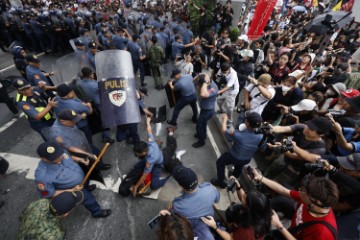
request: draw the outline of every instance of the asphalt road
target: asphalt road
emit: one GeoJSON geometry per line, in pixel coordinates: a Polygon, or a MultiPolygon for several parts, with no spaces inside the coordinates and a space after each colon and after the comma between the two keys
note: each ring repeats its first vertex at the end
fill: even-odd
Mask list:
{"type": "MultiPolygon", "coordinates": [[[[147,222],[155,216],[160,210],[168,207],[170,202],[175,196],[179,195],[180,189],[176,182],[171,178],[161,190],[157,200],[133,197],[123,198],[115,192],[119,178],[125,174],[132,167],[136,160],[132,151],[132,146],[122,143],[114,143],[105,154],[105,161],[113,164],[113,169],[102,173],[106,180],[106,189],[97,189],[93,192],[98,201],[103,207],[112,209],[112,215],[104,219],[93,219],[87,210],[82,206],[77,207],[69,216],[62,220],[62,224],[66,232],[66,239],[116,239],[149,240],[156,239],[156,231],[152,230],[147,226],[147,222]]],[[[8,190],[6,194],[0,194],[0,199],[5,201],[5,205],[0,210],[0,239],[15,239],[19,224],[18,217],[27,204],[39,198],[38,197],[33,179],[33,172],[36,167],[38,160],[36,153],[36,148],[42,141],[41,137],[29,127],[27,120],[23,117],[16,121],[12,121],[12,126],[4,127],[12,118],[12,114],[4,104],[0,104],[0,154],[10,161],[10,168],[7,175],[0,177],[0,192],[8,190]]],[[[187,107],[181,112],[178,122],[178,130],[175,135],[178,142],[178,149],[187,151],[181,158],[184,165],[193,169],[197,174],[200,182],[207,181],[216,176],[216,168],[215,163],[218,154],[227,150],[227,146],[219,132],[214,121],[209,122],[209,130],[214,140],[207,139],[207,143],[203,148],[195,149],[191,146],[196,140],[193,136],[195,132],[195,125],[191,120],[191,108],[187,107]]],[[[147,77],[149,96],[146,100],[147,106],[158,107],[166,104],[165,92],[155,90],[152,78],[147,77]]],[[[42,56],[43,69],[50,71],[56,58],[51,56],[42,56]]],[[[0,67],[3,69],[13,64],[11,56],[2,54],[0,58],[0,67]]],[[[166,141],[166,131],[167,123],[163,125],[157,138],[166,141]]],[[[143,118],[139,126],[140,138],[145,139],[145,126],[143,118]]],[[[12,68],[1,73],[3,76],[18,75],[16,69],[12,68]]],[[[221,207],[227,206],[228,198],[222,190],[221,207]]],[[[101,149],[100,135],[94,135],[94,141],[101,149]]],[[[113,135],[116,132],[112,128],[113,135]]]]}

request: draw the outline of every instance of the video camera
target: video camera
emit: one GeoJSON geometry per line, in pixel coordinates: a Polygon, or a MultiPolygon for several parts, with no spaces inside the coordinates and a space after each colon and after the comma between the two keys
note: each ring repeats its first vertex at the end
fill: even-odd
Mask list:
{"type": "Polygon", "coordinates": [[[226,87],[227,83],[226,76],[219,71],[219,72],[216,76],[215,80],[214,81],[217,85],[219,89],[220,90],[226,87]]]}
{"type": "Polygon", "coordinates": [[[288,151],[293,152],[294,152],[292,141],[288,139],[284,139],[282,143],[282,145],[278,146],[273,148],[273,151],[278,154],[282,154],[288,151]]]}
{"type": "Polygon", "coordinates": [[[255,128],[254,129],[254,133],[257,134],[269,134],[271,129],[271,125],[267,122],[263,122],[259,127],[255,128]]]}

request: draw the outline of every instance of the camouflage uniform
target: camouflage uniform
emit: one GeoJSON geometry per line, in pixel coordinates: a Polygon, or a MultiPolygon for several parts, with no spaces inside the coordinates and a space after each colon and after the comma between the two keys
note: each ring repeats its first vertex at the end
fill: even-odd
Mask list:
{"type": "Polygon", "coordinates": [[[165,58],[164,52],[162,48],[159,45],[155,44],[150,47],[147,52],[147,57],[149,60],[152,73],[153,77],[155,81],[155,87],[157,88],[162,86],[162,80],[161,76],[160,67],[162,64],[165,58]]]}
{"type": "Polygon", "coordinates": [[[19,218],[20,222],[20,226],[16,240],[24,240],[28,239],[37,240],[57,240],[64,239],[65,234],[60,224],[60,218],[55,216],[50,212],[49,208],[50,200],[46,199],[42,199],[33,202],[28,205],[19,218]]]}

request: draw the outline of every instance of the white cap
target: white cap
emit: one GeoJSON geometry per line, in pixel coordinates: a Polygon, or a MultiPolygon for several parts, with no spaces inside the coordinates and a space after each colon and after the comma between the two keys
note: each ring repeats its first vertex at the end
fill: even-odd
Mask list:
{"type": "Polygon", "coordinates": [[[237,38],[240,40],[245,40],[243,41],[248,42],[248,36],[246,35],[241,35],[237,38]]]}
{"type": "Polygon", "coordinates": [[[314,109],[316,106],[316,102],[312,100],[308,99],[302,99],[304,100],[300,101],[297,105],[291,106],[291,109],[294,111],[310,111],[314,110],[314,109]]]}
{"type": "Polygon", "coordinates": [[[253,51],[248,49],[243,49],[245,50],[241,50],[240,55],[243,57],[250,57],[250,58],[254,56],[254,55],[253,51]]]}

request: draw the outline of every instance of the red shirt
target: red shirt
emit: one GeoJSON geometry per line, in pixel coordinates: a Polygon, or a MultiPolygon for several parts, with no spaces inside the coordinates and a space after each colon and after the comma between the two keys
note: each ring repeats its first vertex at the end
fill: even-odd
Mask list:
{"type": "Polygon", "coordinates": [[[264,236],[260,237],[261,238],[256,238],[255,235],[254,229],[251,227],[247,228],[239,227],[233,232],[232,239],[235,240],[263,240],[264,238],[264,236]]]}
{"type": "MultiPolygon", "coordinates": [[[[294,227],[304,222],[315,221],[323,221],[328,223],[337,229],[337,226],[334,214],[331,208],[328,214],[322,217],[315,217],[310,214],[308,210],[308,206],[304,204],[300,198],[298,191],[291,190],[290,193],[291,197],[298,202],[297,208],[292,220],[291,227],[294,227]]],[[[330,240],[334,239],[332,232],[325,225],[321,224],[314,224],[298,232],[299,233],[294,236],[298,239],[307,240],[330,240]]]]}

